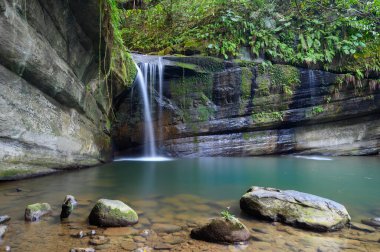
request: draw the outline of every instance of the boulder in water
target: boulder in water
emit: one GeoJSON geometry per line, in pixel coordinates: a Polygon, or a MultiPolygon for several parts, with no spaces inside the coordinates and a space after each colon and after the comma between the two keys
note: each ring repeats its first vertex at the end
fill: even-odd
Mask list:
{"type": "Polygon", "coordinates": [[[268,219],[275,221],[280,221],[295,226],[310,229],[317,231],[332,231],[340,229],[350,222],[351,219],[345,207],[338,203],[331,200],[310,194],[305,193],[292,190],[282,190],[271,188],[258,187],[254,186],[249,189],[246,194],[243,195],[240,201],[240,206],[243,211],[251,215],[268,219]]]}
{"type": "Polygon", "coordinates": [[[26,221],[30,221],[32,222],[37,221],[43,216],[48,215],[52,213],[52,209],[50,205],[47,203],[35,203],[37,204],[28,205],[26,209],[25,210],[25,219],[26,221]]]}
{"type": "Polygon", "coordinates": [[[195,239],[218,243],[231,243],[242,242],[247,241],[250,237],[249,231],[237,218],[233,217],[227,218],[220,217],[212,219],[208,224],[201,227],[193,229],[191,232],[191,237],[195,239]]]}
{"type": "Polygon", "coordinates": [[[134,210],[124,203],[118,200],[100,199],[96,204],[92,210],[89,217],[89,221],[91,225],[106,227],[120,227],[132,225],[138,223],[138,215],[134,210]]]}
{"type": "Polygon", "coordinates": [[[61,220],[62,219],[68,218],[74,209],[74,208],[77,204],[77,202],[74,197],[75,196],[69,195],[67,195],[64,200],[64,203],[62,205],[62,210],[60,216],[61,220]]]}

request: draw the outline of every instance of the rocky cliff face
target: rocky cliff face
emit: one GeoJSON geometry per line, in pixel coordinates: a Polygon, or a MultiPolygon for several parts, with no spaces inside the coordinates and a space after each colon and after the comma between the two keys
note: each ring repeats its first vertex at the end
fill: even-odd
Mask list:
{"type": "MultiPolygon", "coordinates": [[[[337,155],[378,155],[380,148],[380,79],[359,79],[347,74],[336,74],[324,71],[298,68],[291,66],[278,64],[266,67],[252,62],[225,62],[212,58],[188,57],[165,57],[172,62],[165,69],[165,85],[162,117],[158,116],[157,96],[155,104],[155,113],[157,144],[162,152],[178,157],[221,156],[247,156],[296,153],[300,154],[337,155]]],[[[144,143],[141,106],[136,90],[126,94],[117,111],[118,122],[115,126],[113,135],[116,147],[119,153],[136,151],[144,143]]]]}
{"type": "Polygon", "coordinates": [[[104,95],[105,83],[99,82],[98,76],[99,34],[99,10],[98,1],[0,0],[0,168],[0,179],[14,178],[52,172],[59,169],[93,165],[106,160],[109,155],[110,138],[105,132],[107,121],[106,110],[110,103],[109,99],[104,95]]]}

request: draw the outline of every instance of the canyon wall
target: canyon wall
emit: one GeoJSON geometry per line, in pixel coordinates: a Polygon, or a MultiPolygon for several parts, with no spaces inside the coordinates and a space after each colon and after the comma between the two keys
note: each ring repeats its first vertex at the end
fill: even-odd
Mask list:
{"type": "Polygon", "coordinates": [[[99,80],[99,8],[98,1],[0,0],[0,180],[26,177],[53,172],[57,170],[94,165],[108,160],[111,155],[109,129],[109,121],[107,117],[107,111],[112,101],[105,95],[106,83],[99,80]]]}

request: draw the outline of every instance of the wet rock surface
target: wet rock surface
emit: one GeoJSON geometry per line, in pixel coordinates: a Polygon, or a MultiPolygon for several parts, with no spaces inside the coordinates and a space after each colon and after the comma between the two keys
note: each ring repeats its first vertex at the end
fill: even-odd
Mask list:
{"type": "Polygon", "coordinates": [[[380,227],[380,217],[376,217],[376,218],[365,219],[361,221],[363,224],[375,227],[380,227]]]}
{"type": "Polygon", "coordinates": [[[33,222],[40,220],[43,216],[49,215],[52,214],[52,210],[51,206],[47,203],[34,203],[36,204],[29,205],[26,207],[24,216],[26,221],[33,222]]]}
{"type": "Polygon", "coordinates": [[[253,216],[266,218],[275,221],[280,221],[295,226],[320,231],[333,231],[341,229],[349,223],[351,219],[345,207],[337,202],[317,196],[292,190],[281,190],[273,188],[255,187],[256,186],[250,188],[246,194],[244,194],[240,200],[240,206],[243,211],[253,216]]]}
{"type": "Polygon", "coordinates": [[[376,229],[370,226],[363,224],[355,222],[350,222],[350,226],[353,230],[354,229],[367,232],[372,233],[376,231],[376,229]]]}
{"type": "Polygon", "coordinates": [[[4,236],[7,230],[7,226],[5,225],[0,225],[0,239],[4,236]]]}
{"type": "Polygon", "coordinates": [[[97,201],[97,202],[90,214],[89,219],[90,224],[93,225],[105,227],[120,227],[132,225],[138,223],[138,215],[134,210],[124,203],[118,200],[101,199],[97,201]]]}
{"type": "Polygon", "coordinates": [[[6,215],[2,215],[4,216],[0,216],[0,224],[3,224],[11,220],[10,216],[6,215]]]}
{"type": "Polygon", "coordinates": [[[220,217],[213,219],[207,224],[201,227],[191,230],[191,237],[195,239],[219,243],[234,243],[247,241],[250,237],[249,230],[236,218],[232,217],[228,219],[220,217]]]}

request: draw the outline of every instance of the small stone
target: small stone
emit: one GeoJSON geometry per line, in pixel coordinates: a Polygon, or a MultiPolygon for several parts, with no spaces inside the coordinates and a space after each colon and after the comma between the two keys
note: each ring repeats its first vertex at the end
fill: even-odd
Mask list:
{"type": "Polygon", "coordinates": [[[123,249],[129,251],[131,251],[137,249],[137,245],[134,243],[136,242],[130,241],[126,242],[123,242],[120,244],[123,249]]]}
{"type": "Polygon", "coordinates": [[[361,221],[363,224],[375,227],[380,227],[380,217],[375,217],[377,218],[373,218],[361,220],[361,221]]]}
{"type": "Polygon", "coordinates": [[[11,218],[7,215],[2,215],[4,216],[0,216],[0,224],[3,224],[11,220],[11,218]]]}
{"type": "Polygon", "coordinates": [[[0,225],[0,239],[4,236],[7,230],[7,226],[3,225],[0,225]]]}
{"type": "Polygon", "coordinates": [[[91,248],[74,248],[70,249],[70,252],[95,252],[95,249],[91,248]]]}
{"type": "Polygon", "coordinates": [[[82,231],[78,231],[80,232],[71,235],[72,237],[81,239],[82,238],[86,236],[84,232],[82,231]]]}
{"type": "Polygon", "coordinates": [[[68,218],[74,209],[74,208],[77,204],[77,202],[74,197],[75,196],[69,195],[67,195],[64,200],[64,203],[62,205],[62,210],[60,216],[61,220],[62,219],[68,218]]]}
{"type": "Polygon", "coordinates": [[[182,230],[183,229],[179,226],[171,224],[157,223],[156,223],[152,225],[152,229],[158,233],[172,233],[177,232],[182,230]]]}
{"type": "Polygon", "coordinates": [[[28,221],[32,222],[37,221],[43,216],[48,215],[52,213],[52,209],[50,205],[47,203],[35,203],[37,204],[28,205],[26,209],[25,210],[25,220],[28,221]]]}
{"type": "Polygon", "coordinates": [[[158,243],[160,244],[156,244],[154,247],[155,250],[171,250],[172,248],[172,246],[168,244],[162,243],[158,243]]]}
{"type": "Polygon", "coordinates": [[[353,222],[351,222],[350,225],[352,229],[358,230],[366,232],[368,232],[372,233],[376,231],[376,229],[370,226],[364,224],[353,222]]]}
{"type": "Polygon", "coordinates": [[[148,237],[152,235],[153,235],[153,231],[148,229],[143,230],[140,234],[140,236],[147,238],[148,237]]]}
{"type": "Polygon", "coordinates": [[[94,230],[92,230],[88,232],[87,233],[88,236],[92,236],[96,235],[96,231],[94,230]]]}
{"type": "Polygon", "coordinates": [[[139,236],[135,236],[134,238],[133,236],[133,240],[137,243],[139,242],[143,243],[147,240],[143,237],[139,236]]]}
{"type": "Polygon", "coordinates": [[[149,247],[140,247],[142,248],[138,248],[134,251],[137,252],[149,252],[153,251],[153,249],[149,247]]]}
{"type": "Polygon", "coordinates": [[[92,238],[91,238],[89,242],[92,246],[93,245],[97,246],[106,244],[106,243],[110,242],[110,239],[105,237],[106,236],[96,236],[92,238]]]}
{"type": "Polygon", "coordinates": [[[10,252],[11,251],[11,247],[10,246],[6,246],[5,249],[6,252],[10,252]]]}

